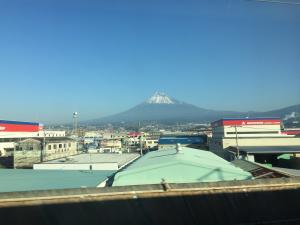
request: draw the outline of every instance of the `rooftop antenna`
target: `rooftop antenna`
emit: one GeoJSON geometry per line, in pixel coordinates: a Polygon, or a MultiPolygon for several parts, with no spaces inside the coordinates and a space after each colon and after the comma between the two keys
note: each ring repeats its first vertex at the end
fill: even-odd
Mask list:
{"type": "Polygon", "coordinates": [[[77,134],[78,119],[78,113],[77,112],[73,112],[73,134],[77,134]]]}

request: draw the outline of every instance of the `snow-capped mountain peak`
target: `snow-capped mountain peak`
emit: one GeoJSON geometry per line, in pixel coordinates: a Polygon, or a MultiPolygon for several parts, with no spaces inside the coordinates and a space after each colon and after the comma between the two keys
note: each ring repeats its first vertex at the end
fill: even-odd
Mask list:
{"type": "Polygon", "coordinates": [[[155,94],[146,101],[146,103],[151,104],[175,104],[175,101],[174,101],[164,93],[160,92],[156,92],[155,94]]]}

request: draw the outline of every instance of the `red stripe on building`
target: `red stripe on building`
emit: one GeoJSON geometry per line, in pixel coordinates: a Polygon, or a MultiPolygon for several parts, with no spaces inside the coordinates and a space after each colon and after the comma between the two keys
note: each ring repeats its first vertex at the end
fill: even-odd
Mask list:
{"type": "Polygon", "coordinates": [[[245,119],[247,120],[223,120],[217,121],[213,123],[212,124],[213,127],[224,126],[236,126],[253,125],[277,125],[281,124],[281,120],[275,119],[265,119],[249,120],[245,119]]]}
{"type": "Polygon", "coordinates": [[[279,120],[226,120],[228,121],[224,120],[222,125],[224,126],[233,125],[273,125],[280,124],[281,121],[279,120]]]}
{"type": "Polygon", "coordinates": [[[38,132],[40,130],[38,125],[27,125],[11,124],[0,124],[0,132],[38,132]]]}
{"type": "Polygon", "coordinates": [[[300,135],[300,130],[287,130],[285,131],[280,132],[287,135],[300,135]]]}

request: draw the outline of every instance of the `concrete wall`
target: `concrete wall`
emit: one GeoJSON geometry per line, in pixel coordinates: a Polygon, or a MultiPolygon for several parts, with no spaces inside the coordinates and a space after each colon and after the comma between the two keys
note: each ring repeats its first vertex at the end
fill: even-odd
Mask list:
{"type": "MultiPolygon", "coordinates": [[[[33,167],[33,164],[36,164],[41,162],[41,150],[31,150],[33,151],[27,150],[23,150],[25,151],[15,151],[14,162],[14,164],[16,168],[29,167],[33,167]]],[[[47,161],[55,159],[62,158],[70,156],[77,154],[77,151],[69,151],[53,152],[45,151],[43,154],[43,161],[47,161]]]]}
{"type": "Polygon", "coordinates": [[[24,138],[39,137],[39,132],[0,132],[0,138],[24,138]]]}

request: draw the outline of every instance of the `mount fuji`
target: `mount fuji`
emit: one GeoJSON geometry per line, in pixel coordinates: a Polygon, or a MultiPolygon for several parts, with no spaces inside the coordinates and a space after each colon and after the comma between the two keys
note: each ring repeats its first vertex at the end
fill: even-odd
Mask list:
{"type": "Polygon", "coordinates": [[[284,120],[288,115],[296,117],[300,120],[300,104],[287,107],[276,110],[269,111],[265,112],[242,112],[228,111],[212,110],[198,107],[194,105],[183,102],[170,97],[164,93],[156,92],[154,95],[145,101],[126,111],[110,116],[104,117],[97,119],[86,121],[86,123],[91,124],[97,124],[111,122],[129,122],[146,121],[169,122],[210,122],[221,118],[256,117],[279,117],[284,120]]]}
{"type": "Polygon", "coordinates": [[[242,113],[227,111],[218,111],[201,108],[194,105],[183,102],[170,97],[164,93],[156,92],[154,95],[145,101],[128,110],[111,116],[105,117],[90,121],[89,122],[99,123],[104,122],[116,122],[149,121],[159,121],[172,122],[174,121],[191,122],[195,121],[208,122],[212,120],[218,119],[221,117],[233,117],[242,116],[246,113],[242,113]]]}

